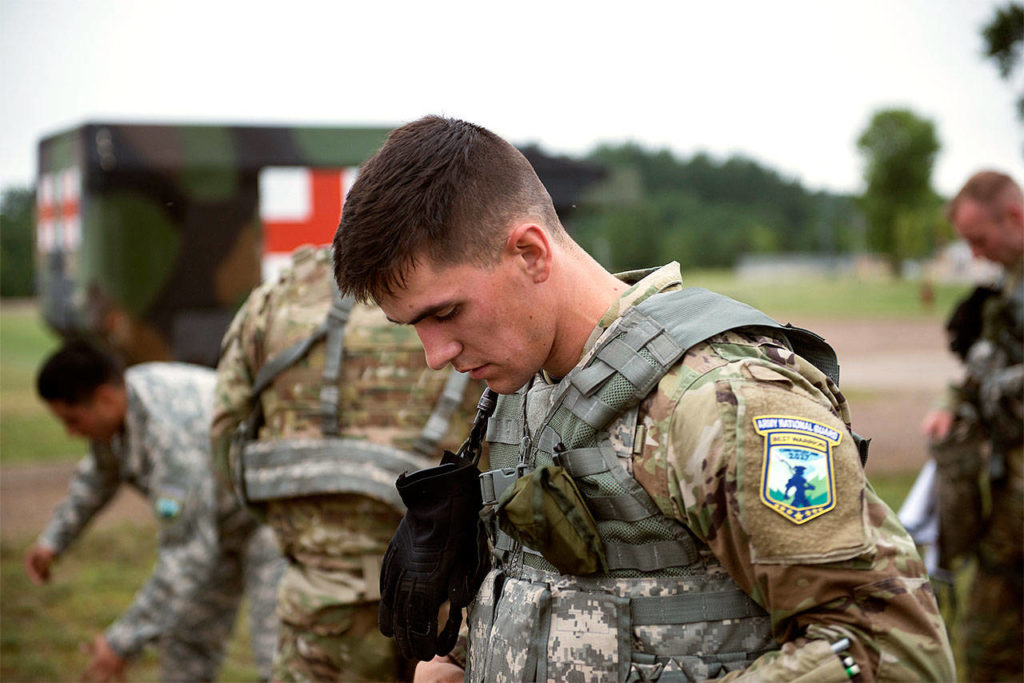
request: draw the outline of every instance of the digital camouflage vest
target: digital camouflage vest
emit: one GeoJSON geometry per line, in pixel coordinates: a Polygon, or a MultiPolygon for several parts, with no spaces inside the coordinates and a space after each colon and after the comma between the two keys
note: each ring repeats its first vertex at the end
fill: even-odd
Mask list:
{"type": "Polygon", "coordinates": [[[625,312],[601,337],[589,358],[555,385],[538,384],[501,398],[487,430],[492,470],[480,475],[485,505],[508,500],[507,489],[538,468],[563,468],[573,479],[596,523],[604,550],[604,570],[583,576],[562,574],[541,554],[494,527],[494,563],[471,609],[467,681],[538,680],[639,680],[684,681],[716,677],[745,666],[765,652],[777,648],[766,612],[739,589],[712,554],[680,523],[667,518],[622,463],[633,455],[639,404],[692,345],[729,329],[756,326],[784,332],[796,351],[838,382],[838,367],[833,350],[820,338],[804,330],[781,325],[753,308],[698,288],[653,295],[625,312]]]}

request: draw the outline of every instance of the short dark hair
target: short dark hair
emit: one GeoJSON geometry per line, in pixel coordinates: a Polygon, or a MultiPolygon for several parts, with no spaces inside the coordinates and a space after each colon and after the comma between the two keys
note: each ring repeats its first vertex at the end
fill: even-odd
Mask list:
{"type": "Polygon", "coordinates": [[[61,401],[71,405],[78,405],[86,402],[91,398],[98,387],[105,384],[114,385],[122,385],[124,380],[124,365],[120,358],[111,351],[84,339],[72,339],[67,342],[43,363],[37,376],[36,386],[39,396],[46,401],[61,401]]]}
{"type": "Polygon", "coordinates": [[[983,170],[972,175],[955,197],[951,200],[947,209],[947,217],[952,221],[959,206],[964,199],[969,199],[991,209],[998,209],[1003,201],[1022,201],[1022,190],[1010,176],[1000,172],[991,170],[983,170]]]}
{"type": "Polygon", "coordinates": [[[566,238],[549,195],[529,162],[515,147],[485,128],[460,120],[428,115],[392,131],[383,147],[363,165],[345,201],[341,220],[333,242],[335,278],[341,290],[361,300],[378,300],[404,286],[406,271],[424,257],[438,265],[474,264],[486,266],[498,261],[511,221],[526,217],[539,221],[556,240],[566,238]]]}

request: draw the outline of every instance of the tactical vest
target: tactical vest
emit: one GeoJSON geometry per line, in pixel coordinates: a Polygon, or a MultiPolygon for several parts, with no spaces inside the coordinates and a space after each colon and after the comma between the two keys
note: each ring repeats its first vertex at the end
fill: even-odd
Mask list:
{"type": "Polygon", "coordinates": [[[574,368],[561,382],[501,397],[487,430],[492,470],[481,474],[484,505],[494,504],[515,480],[538,467],[560,465],[573,477],[595,520],[607,553],[607,572],[575,577],[561,574],[543,556],[494,528],[494,563],[470,611],[470,646],[466,681],[525,680],[567,680],[582,674],[581,680],[616,681],[685,681],[712,678],[747,666],[763,653],[776,648],[768,614],[737,586],[711,552],[680,523],[664,516],[655,502],[618,460],[631,457],[639,404],[692,345],[733,328],[764,327],[783,333],[797,352],[839,383],[835,353],[817,334],[777,322],[749,306],[702,289],[693,288],[653,295],[625,312],[603,335],[586,362],[574,368]]]}
{"type": "Polygon", "coordinates": [[[452,371],[429,418],[410,452],[392,446],[339,436],[339,380],[343,359],[345,328],[355,299],[342,297],[335,289],[335,295],[325,320],[306,338],[281,351],[260,369],[251,391],[251,400],[255,408],[236,433],[233,446],[236,450],[234,478],[236,487],[247,504],[258,508],[266,501],[322,494],[347,493],[369,496],[404,512],[404,506],[393,483],[401,473],[432,466],[437,447],[447,430],[451,415],[461,402],[469,376],[452,371]],[[326,344],[325,365],[321,374],[320,409],[322,438],[256,441],[263,419],[260,396],[279,374],[307,355],[312,347],[323,340],[326,344]]]}

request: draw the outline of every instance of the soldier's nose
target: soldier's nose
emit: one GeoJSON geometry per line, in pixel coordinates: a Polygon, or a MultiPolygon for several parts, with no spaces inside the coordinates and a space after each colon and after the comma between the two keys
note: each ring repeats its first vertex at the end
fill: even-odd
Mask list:
{"type": "Polygon", "coordinates": [[[448,338],[434,331],[416,329],[424,348],[427,365],[434,370],[441,370],[461,353],[462,347],[457,341],[448,338]]]}

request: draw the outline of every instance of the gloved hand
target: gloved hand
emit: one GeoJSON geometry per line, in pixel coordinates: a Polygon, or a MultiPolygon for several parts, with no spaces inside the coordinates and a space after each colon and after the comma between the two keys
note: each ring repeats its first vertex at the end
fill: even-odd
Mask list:
{"type": "MultiPolygon", "coordinates": [[[[445,462],[438,466],[398,477],[396,486],[408,510],[390,543],[383,560],[380,583],[379,628],[386,637],[394,637],[399,650],[405,657],[428,661],[436,654],[445,655],[454,647],[462,620],[461,610],[471,602],[488,569],[488,549],[483,525],[478,515],[482,506],[477,469],[471,462],[445,462]],[[443,631],[438,635],[438,610],[447,599],[451,602],[449,617],[443,631]]],[[[446,452],[446,460],[455,459],[446,452]]]]}

